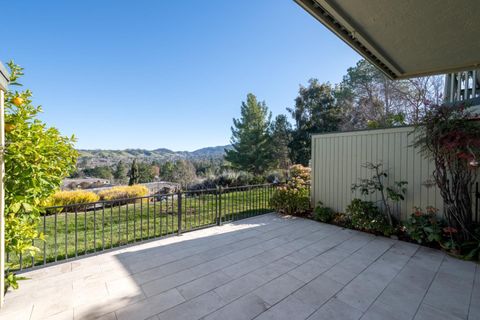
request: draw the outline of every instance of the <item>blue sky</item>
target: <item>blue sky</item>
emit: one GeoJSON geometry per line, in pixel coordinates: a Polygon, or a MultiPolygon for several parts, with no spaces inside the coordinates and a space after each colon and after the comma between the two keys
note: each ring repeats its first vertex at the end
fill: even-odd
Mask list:
{"type": "Polygon", "coordinates": [[[312,77],[333,83],[340,81],[347,68],[354,65],[360,58],[355,52],[321,25],[291,0],[245,0],[241,1],[207,0],[158,1],[154,0],[107,0],[57,1],[17,0],[2,4],[2,17],[9,17],[10,31],[3,33],[0,46],[0,61],[13,59],[25,68],[24,86],[33,90],[35,103],[44,106],[42,119],[65,134],[76,134],[78,148],[122,149],[127,148],[141,148],[152,149],[164,147],[176,150],[192,150],[207,146],[223,145],[229,142],[232,117],[238,117],[241,103],[250,91],[266,102],[274,115],[286,113],[285,107],[292,106],[300,84],[304,84],[312,77]]]}

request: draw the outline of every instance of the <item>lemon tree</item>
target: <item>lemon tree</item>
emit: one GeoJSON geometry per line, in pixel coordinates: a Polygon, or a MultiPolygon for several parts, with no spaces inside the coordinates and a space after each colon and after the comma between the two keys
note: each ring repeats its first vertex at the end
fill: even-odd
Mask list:
{"type": "MultiPolygon", "coordinates": [[[[17,91],[11,89],[5,96],[5,132],[6,144],[4,152],[5,168],[5,249],[7,254],[14,255],[34,255],[38,249],[32,245],[32,239],[42,239],[43,235],[37,232],[37,224],[39,220],[42,203],[58,189],[63,179],[74,171],[78,154],[74,147],[75,138],[62,136],[56,128],[50,127],[38,119],[38,115],[42,111],[41,107],[32,105],[32,94],[30,90],[17,91]]],[[[11,88],[22,86],[18,81],[23,74],[23,69],[11,61],[8,65],[10,69],[11,88]]],[[[10,287],[17,288],[17,279],[12,271],[16,266],[6,263],[6,290],[10,287]]]]}

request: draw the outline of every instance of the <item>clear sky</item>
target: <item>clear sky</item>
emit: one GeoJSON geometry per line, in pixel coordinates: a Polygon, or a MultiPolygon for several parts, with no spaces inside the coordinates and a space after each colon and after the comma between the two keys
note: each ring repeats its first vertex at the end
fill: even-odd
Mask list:
{"type": "Polygon", "coordinates": [[[122,149],[131,148],[190,150],[229,143],[232,118],[239,116],[240,105],[250,91],[265,101],[274,115],[286,112],[285,108],[293,105],[300,84],[304,84],[312,77],[333,83],[340,81],[347,68],[354,65],[360,58],[356,53],[291,0],[247,0],[237,1],[215,0],[185,0],[177,1],[155,0],[89,0],[75,1],[1,0],[2,17],[8,17],[8,26],[3,28],[0,43],[0,61],[13,59],[25,68],[24,86],[33,90],[35,103],[44,106],[42,119],[65,134],[76,134],[78,148],[122,149]]]}

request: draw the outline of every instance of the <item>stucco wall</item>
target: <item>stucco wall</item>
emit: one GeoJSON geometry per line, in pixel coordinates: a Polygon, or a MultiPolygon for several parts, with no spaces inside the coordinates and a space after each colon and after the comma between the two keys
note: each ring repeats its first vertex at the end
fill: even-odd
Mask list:
{"type": "MultiPolygon", "coordinates": [[[[361,166],[367,162],[378,163],[383,163],[383,167],[389,174],[387,185],[394,181],[408,181],[408,189],[405,200],[394,207],[394,211],[401,219],[405,219],[411,212],[412,208],[416,206],[424,208],[430,205],[442,209],[443,201],[436,187],[427,188],[424,183],[431,178],[434,167],[433,163],[423,158],[418,151],[411,146],[413,138],[412,127],[399,127],[395,128],[314,135],[312,139],[312,199],[316,205],[320,200],[327,206],[339,212],[344,212],[348,204],[356,197],[361,197],[359,191],[352,193],[350,186],[361,178],[369,178],[373,172],[361,166]]],[[[376,201],[380,198],[366,198],[376,201]]]]}

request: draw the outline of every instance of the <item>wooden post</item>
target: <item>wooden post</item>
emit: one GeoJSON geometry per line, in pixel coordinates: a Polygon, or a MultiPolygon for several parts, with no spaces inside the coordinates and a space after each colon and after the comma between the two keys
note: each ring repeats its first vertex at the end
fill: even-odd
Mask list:
{"type": "Polygon", "coordinates": [[[4,219],[5,203],[4,178],[5,174],[4,157],[5,140],[4,119],[4,105],[5,93],[7,89],[8,79],[7,72],[0,61],[0,308],[2,308],[4,304],[5,269],[5,262],[6,258],[5,251],[5,223],[4,219]]]}

